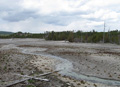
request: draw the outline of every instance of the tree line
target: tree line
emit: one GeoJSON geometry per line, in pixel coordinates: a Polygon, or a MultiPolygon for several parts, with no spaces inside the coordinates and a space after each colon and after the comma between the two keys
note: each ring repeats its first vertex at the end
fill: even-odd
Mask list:
{"type": "Polygon", "coordinates": [[[75,42],[90,43],[109,43],[120,44],[120,31],[116,30],[105,32],[98,32],[94,30],[89,32],[77,31],[78,32],[70,31],[54,32],[55,31],[48,32],[48,31],[44,33],[27,33],[19,32],[8,35],[0,35],[0,38],[40,38],[48,40],[53,40],[58,41],[63,40],[71,42],[75,42]]]}
{"type": "Polygon", "coordinates": [[[105,32],[98,32],[94,30],[89,32],[77,31],[78,32],[70,31],[56,32],[52,31],[50,32],[46,32],[45,35],[45,39],[48,40],[66,40],[70,42],[75,42],[90,43],[111,43],[120,44],[120,31],[116,30],[105,32]]]}
{"type": "Polygon", "coordinates": [[[28,33],[19,32],[15,33],[7,35],[2,35],[4,34],[0,35],[0,38],[7,38],[5,39],[10,38],[44,38],[44,35],[46,34],[42,33],[28,33]]]}

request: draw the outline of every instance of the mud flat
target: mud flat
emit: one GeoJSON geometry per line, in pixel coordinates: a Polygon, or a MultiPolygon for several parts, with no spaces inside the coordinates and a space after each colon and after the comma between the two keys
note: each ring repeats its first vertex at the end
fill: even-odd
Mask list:
{"type": "Polygon", "coordinates": [[[49,82],[41,81],[37,81],[33,79],[31,80],[16,84],[11,86],[12,87],[29,87],[30,85],[34,87],[119,87],[120,85],[120,47],[119,45],[109,44],[92,44],[84,43],[86,44],[80,43],[70,43],[63,41],[47,41],[39,39],[0,39],[0,54],[1,58],[0,69],[0,87],[6,86],[6,85],[12,81],[14,82],[15,81],[20,79],[24,79],[25,78],[15,75],[17,74],[33,76],[37,76],[36,75],[50,72],[54,72],[55,70],[59,70],[61,71],[57,73],[53,73],[49,75],[40,77],[41,78],[49,79],[49,82]]]}

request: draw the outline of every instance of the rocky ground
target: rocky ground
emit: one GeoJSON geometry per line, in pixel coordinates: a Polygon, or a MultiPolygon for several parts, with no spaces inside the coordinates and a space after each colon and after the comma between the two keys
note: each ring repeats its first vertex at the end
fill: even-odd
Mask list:
{"type": "MultiPolygon", "coordinates": [[[[3,87],[14,82],[18,80],[25,79],[24,75],[32,76],[36,76],[45,73],[54,72],[56,69],[56,65],[60,63],[60,60],[55,59],[48,56],[43,56],[46,55],[54,55],[66,59],[72,63],[73,67],[72,71],[78,74],[84,74],[88,76],[91,76],[106,79],[110,79],[119,81],[120,79],[120,51],[120,47],[119,45],[109,44],[96,44],[70,43],[62,41],[48,41],[37,39],[0,39],[0,87],[3,87]],[[45,54],[43,55],[35,55],[37,54],[45,54]]],[[[106,84],[98,83],[94,83],[83,79],[79,79],[65,75],[60,74],[59,72],[56,72],[51,74],[39,77],[39,78],[43,79],[47,79],[50,81],[44,81],[32,79],[27,80],[17,84],[12,85],[9,87],[120,87],[114,85],[114,86],[106,84]]]]}

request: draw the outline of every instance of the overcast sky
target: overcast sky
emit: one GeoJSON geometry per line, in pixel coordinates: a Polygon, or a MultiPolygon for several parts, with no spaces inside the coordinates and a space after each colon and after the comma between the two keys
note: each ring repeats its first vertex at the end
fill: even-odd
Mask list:
{"type": "Polygon", "coordinates": [[[107,32],[110,27],[110,30],[114,30],[116,29],[120,30],[120,0],[0,0],[0,31],[10,31],[15,32],[19,31],[26,32],[32,32],[36,33],[48,31],[53,31],[51,30],[58,31],[76,30],[90,31],[94,29],[94,30],[99,31],[103,31],[103,25],[105,20],[106,26],[106,30],[107,32]]]}

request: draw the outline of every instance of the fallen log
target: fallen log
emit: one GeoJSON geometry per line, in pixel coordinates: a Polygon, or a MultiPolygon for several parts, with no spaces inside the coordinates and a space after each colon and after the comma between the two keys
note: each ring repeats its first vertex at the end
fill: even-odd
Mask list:
{"type": "Polygon", "coordinates": [[[32,77],[28,77],[26,78],[25,78],[21,80],[17,80],[13,82],[6,85],[5,87],[9,87],[16,84],[23,82],[30,79],[34,79],[42,81],[50,81],[48,79],[44,79],[32,77]]]}
{"type": "Polygon", "coordinates": [[[16,84],[23,82],[30,79],[31,78],[24,78],[26,79],[18,80],[17,80],[13,82],[9,83],[5,86],[3,87],[9,87],[16,84]]]}
{"type": "Polygon", "coordinates": [[[4,87],[9,87],[16,84],[23,82],[30,79],[34,79],[42,81],[50,81],[47,79],[38,78],[38,76],[44,76],[49,75],[56,72],[57,72],[61,71],[59,70],[56,71],[47,73],[41,74],[37,76],[30,76],[26,75],[14,74],[16,75],[24,77],[25,78],[21,80],[17,80],[11,83],[9,83],[4,87]]]}
{"type": "Polygon", "coordinates": [[[62,70],[55,70],[57,71],[47,73],[41,74],[36,76],[36,77],[39,76],[44,76],[48,75],[59,72],[62,70]]]}

